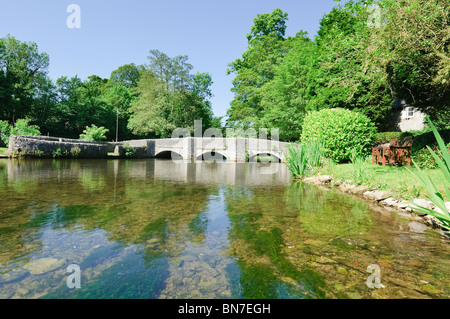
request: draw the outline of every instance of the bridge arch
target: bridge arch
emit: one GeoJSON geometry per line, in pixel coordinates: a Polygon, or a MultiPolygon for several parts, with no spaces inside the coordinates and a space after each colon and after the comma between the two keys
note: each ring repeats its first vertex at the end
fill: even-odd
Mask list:
{"type": "Polygon", "coordinates": [[[220,162],[225,161],[227,160],[227,156],[220,152],[214,151],[207,151],[205,152],[204,152],[200,155],[196,157],[196,160],[217,161],[220,162]]]}
{"type": "Polygon", "coordinates": [[[180,154],[171,150],[164,150],[162,151],[161,151],[156,154],[155,153],[155,158],[168,159],[172,159],[181,160],[184,158],[180,154]]]}
{"type": "Polygon", "coordinates": [[[275,160],[275,162],[282,162],[282,159],[279,154],[277,154],[273,152],[262,151],[260,152],[256,152],[251,155],[248,160],[250,162],[274,162],[274,160],[271,160],[270,157],[274,158],[275,160]],[[262,160],[261,158],[262,156],[262,160]]]}

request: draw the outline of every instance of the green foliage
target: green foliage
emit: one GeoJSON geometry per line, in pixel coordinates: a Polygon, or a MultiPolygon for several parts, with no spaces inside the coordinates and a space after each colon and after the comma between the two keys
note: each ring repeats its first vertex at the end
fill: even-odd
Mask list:
{"type": "Polygon", "coordinates": [[[369,118],[362,114],[352,111],[339,108],[333,109],[324,109],[320,111],[312,111],[305,116],[303,130],[301,137],[302,142],[314,140],[320,141],[323,145],[326,155],[336,162],[340,162],[350,160],[351,150],[356,149],[360,150],[361,154],[368,154],[370,148],[373,144],[373,140],[376,132],[376,128],[369,118]]]}
{"type": "Polygon", "coordinates": [[[368,177],[366,169],[366,160],[364,155],[362,154],[360,149],[353,148],[351,151],[350,161],[352,166],[352,177],[354,181],[358,184],[362,184],[368,180],[368,177]]]}
{"type": "MultiPolygon", "coordinates": [[[[450,211],[447,207],[444,201],[443,195],[437,188],[432,179],[423,172],[417,164],[413,161],[414,164],[417,170],[416,172],[412,172],[425,188],[429,195],[427,197],[440,211],[430,209],[416,205],[415,209],[421,212],[435,217],[443,223],[444,227],[450,230],[450,211]]],[[[443,173],[445,180],[445,190],[448,198],[450,198],[450,153],[446,147],[446,145],[433,124],[428,117],[428,121],[438,143],[439,149],[437,152],[433,151],[429,146],[428,148],[429,152],[436,162],[440,171],[443,173]]]]}
{"type": "Polygon", "coordinates": [[[11,135],[18,135],[35,136],[39,136],[40,134],[40,128],[36,125],[31,125],[30,122],[31,120],[27,118],[23,119],[21,119],[17,120],[14,126],[11,130],[11,135]]]}
{"type": "Polygon", "coordinates": [[[130,109],[130,118],[127,127],[135,134],[140,134],[144,135],[151,134],[161,137],[170,137],[175,128],[187,128],[193,133],[194,120],[202,120],[203,126],[208,127],[213,120],[213,116],[209,99],[212,95],[210,88],[212,84],[211,76],[206,73],[189,74],[193,67],[187,61],[187,56],[179,56],[172,58],[157,50],[151,50],[149,70],[143,73],[136,89],[139,98],[132,101],[130,109]]]}
{"type": "Polygon", "coordinates": [[[285,155],[286,159],[286,164],[292,175],[297,178],[300,178],[305,176],[307,168],[307,161],[305,148],[299,143],[294,143],[296,144],[291,144],[287,146],[288,151],[285,155]]]}
{"type": "Polygon", "coordinates": [[[10,133],[11,131],[11,125],[6,121],[0,120],[0,146],[8,146],[10,133]]]}
{"type": "Polygon", "coordinates": [[[235,74],[232,91],[235,95],[230,108],[227,112],[228,117],[227,124],[231,126],[237,125],[245,128],[256,126],[262,114],[263,108],[261,102],[264,92],[263,86],[274,78],[276,66],[280,64],[286,51],[289,49],[291,40],[284,38],[286,26],[287,14],[280,9],[276,9],[272,12],[267,14],[260,14],[254,19],[254,23],[249,34],[247,35],[248,47],[241,57],[237,59],[228,65],[227,74],[235,74]]]}
{"type": "Polygon", "coordinates": [[[382,10],[381,18],[383,22],[380,27],[373,31],[373,48],[376,53],[382,69],[386,76],[386,81],[395,96],[418,108],[431,116],[432,120],[439,120],[450,123],[450,113],[448,108],[450,99],[450,61],[449,38],[449,25],[450,13],[448,1],[436,0],[425,1],[421,0],[408,0],[402,1],[384,0],[378,2],[382,10]]]}
{"type": "Polygon", "coordinates": [[[82,130],[84,134],[80,134],[80,138],[81,140],[94,141],[102,141],[106,140],[106,136],[105,135],[109,130],[103,127],[97,127],[97,126],[93,124],[90,126],[86,126],[85,130],[82,130]]]}
{"type": "Polygon", "coordinates": [[[65,150],[61,150],[61,148],[57,148],[56,150],[52,151],[52,157],[55,159],[68,157],[70,153],[69,152],[65,150]]]}
{"type": "Polygon", "coordinates": [[[8,120],[11,124],[16,119],[29,116],[33,108],[37,106],[35,97],[45,90],[47,70],[49,63],[49,56],[45,53],[39,53],[36,43],[30,42],[23,42],[18,40],[12,36],[8,35],[0,40],[0,119],[8,120]]]}
{"type": "Polygon", "coordinates": [[[136,150],[127,143],[123,146],[124,152],[125,157],[134,157],[136,150]]]}
{"type": "Polygon", "coordinates": [[[322,165],[324,156],[324,151],[323,147],[321,143],[316,141],[310,141],[302,143],[295,143],[289,144],[287,148],[286,159],[286,163],[288,168],[293,176],[297,178],[302,178],[309,172],[318,167],[322,165]]]}
{"type": "Polygon", "coordinates": [[[71,148],[70,152],[70,156],[74,158],[78,158],[80,156],[81,152],[81,148],[77,146],[75,146],[71,148]]]}
{"type": "Polygon", "coordinates": [[[9,135],[17,135],[36,136],[40,135],[40,128],[36,125],[31,125],[30,122],[31,120],[27,118],[23,119],[20,119],[16,121],[15,125],[11,125],[6,121],[0,120],[0,144],[3,143],[3,145],[8,146],[9,140],[9,135]]]}
{"type": "Polygon", "coordinates": [[[379,132],[375,134],[374,141],[373,145],[379,145],[388,143],[392,140],[396,138],[401,138],[403,133],[404,132],[379,132]]]}
{"type": "Polygon", "coordinates": [[[310,96],[310,91],[309,87],[311,72],[314,65],[317,53],[317,48],[312,40],[306,37],[306,34],[299,34],[296,38],[292,40],[292,48],[286,54],[283,62],[279,66],[275,68],[275,74],[273,80],[265,84],[261,91],[261,104],[263,108],[259,121],[259,126],[266,128],[278,128],[280,132],[280,140],[287,141],[296,141],[300,137],[303,119],[307,111],[312,109],[308,103],[310,96]]]}

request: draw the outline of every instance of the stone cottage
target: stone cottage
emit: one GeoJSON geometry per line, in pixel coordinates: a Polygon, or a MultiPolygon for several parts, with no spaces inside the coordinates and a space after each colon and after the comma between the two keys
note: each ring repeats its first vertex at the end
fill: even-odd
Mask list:
{"type": "Polygon", "coordinates": [[[392,126],[393,130],[398,131],[404,132],[414,130],[422,130],[425,126],[425,118],[426,114],[413,107],[406,104],[405,101],[396,100],[393,104],[392,109],[393,117],[393,121],[392,126]]]}

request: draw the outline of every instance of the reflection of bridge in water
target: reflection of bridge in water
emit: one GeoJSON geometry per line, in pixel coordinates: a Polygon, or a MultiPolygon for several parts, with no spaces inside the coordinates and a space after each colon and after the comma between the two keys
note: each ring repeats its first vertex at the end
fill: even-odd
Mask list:
{"type": "Polygon", "coordinates": [[[89,173],[94,178],[105,179],[105,186],[108,185],[107,179],[114,179],[119,175],[138,180],[152,179],[185,183],[198,183],[208,185],[218,184],[229,185],[265,186],[287,184],[290,180],[290,175],[285,163],[253,163],[190,161],[176,161],[165,159],[104,160],[99,159],[93,160],[64,160],[56,161],[45,159],[23,161],[15,159],[5,160],[8,181],[13,183],[26,181],[27,183],[38,182],[45,182],[62,179],[75,181],[89,173]]]}

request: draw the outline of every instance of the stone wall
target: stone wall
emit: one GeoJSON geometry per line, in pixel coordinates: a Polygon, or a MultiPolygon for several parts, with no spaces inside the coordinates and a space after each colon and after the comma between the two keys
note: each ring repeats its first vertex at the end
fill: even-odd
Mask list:
{"type": "Polygon", "coordinates": [[[26,156],[49,157],[63,157],[86,158],[106,158],[108,153],[109,143],[105,142],[95,142],[44,136],[24,136],[10,135],[8,151],[11,156],[26,156]]]}

